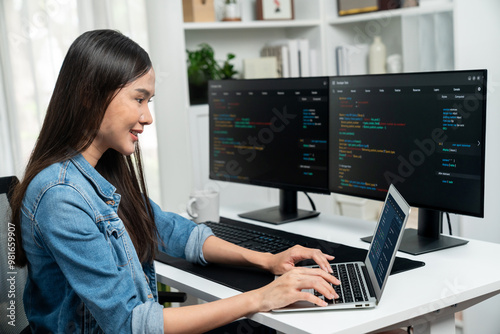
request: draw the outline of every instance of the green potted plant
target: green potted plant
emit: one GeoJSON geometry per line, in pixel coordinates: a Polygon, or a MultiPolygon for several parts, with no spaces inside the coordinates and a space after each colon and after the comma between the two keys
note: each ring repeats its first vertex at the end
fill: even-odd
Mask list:
{"type": "Polygon", "coordinates": [[[220,64],[215,58],[214,52],[211,46],[206,43],[199,44],[199,49],[193,51],[187,50],[187,68],[189,88],[190,100],[190,104],[203,104],[208,102],[208,80],[231,79],[239,72],[234,70],[234,66],[230,63],[235,57],[233,53],[228,53],[225,60],[220,64]]]}

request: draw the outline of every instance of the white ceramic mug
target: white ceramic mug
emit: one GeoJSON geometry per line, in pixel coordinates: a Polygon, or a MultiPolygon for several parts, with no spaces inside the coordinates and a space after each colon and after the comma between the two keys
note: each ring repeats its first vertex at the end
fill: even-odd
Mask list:
{"type": "Polygon", "coordinates": [[[207,190],[198,190],[191,193],[190,198],[188,202],[186,210],[188,214],[196,223],[200,223],[208,221],[219,222],[219,193],[215,191],[207,190]]]}

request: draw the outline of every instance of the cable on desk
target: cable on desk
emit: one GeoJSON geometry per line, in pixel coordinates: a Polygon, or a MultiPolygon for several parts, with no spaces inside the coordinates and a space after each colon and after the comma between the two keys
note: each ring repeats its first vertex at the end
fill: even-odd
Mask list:
{"type": "MultiPolygon", "coordinates": [[[[443,214],[446,214],[448,226],[449,232],[450,237],[452,234],[453,236],[452,229],[452,228],[450,216],[448,212],[441,212],[441,221],[443,218],[443,214]]],[[[443,233],[443,226],[441,225],[440,233],[443,233]]]]}
{"type": "Polygon", "coordinates": [[[447,219],[449,231],[449,235],[453,235],[452,231],[452,227],[449,213],[447,211],[446,213],[447,219]]]}
{"type": "Polygon", "coordinates": [[[316,211],[316,208],[314,203],[310,196],[305,192],[304,193],[307,197],[308,198],[311,205],[313,211],[316,211]]]}

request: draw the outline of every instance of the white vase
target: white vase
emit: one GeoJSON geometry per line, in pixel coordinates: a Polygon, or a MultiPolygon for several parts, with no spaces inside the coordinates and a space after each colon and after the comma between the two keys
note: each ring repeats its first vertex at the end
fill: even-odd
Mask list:
{"type": "Polygon", "coordinates": [[[386,73],[386,48],[382,41],[380,36],[375,36],[373,42],[370,47],[369,56],[369,74],[381,74],[386,73]]]}
{"type": "Polygon", "coordinates": [[[392,54],[387,57],[387,63],[386,61],[387,71],[389,73],[398,73],[402,72],[402,58],[400,54],[392,54]]]}
{"type": "Polygon", "coordinates": [[[225,13],[224,20],[230,20],[228,21],[236,20],[240,20],[239,7],[237,3],[227,3],[229,4],[225,4],[225,13]]]}

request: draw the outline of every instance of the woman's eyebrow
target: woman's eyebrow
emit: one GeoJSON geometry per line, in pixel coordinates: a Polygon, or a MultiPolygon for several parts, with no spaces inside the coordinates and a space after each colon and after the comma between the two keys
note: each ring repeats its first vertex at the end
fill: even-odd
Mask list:
{"type": "Polygon", "coordinates": [[[149,90],[142,88],[136,88],[135,91],[145,94],[147,96],[152,96],[152,94],[149,90]]]}

